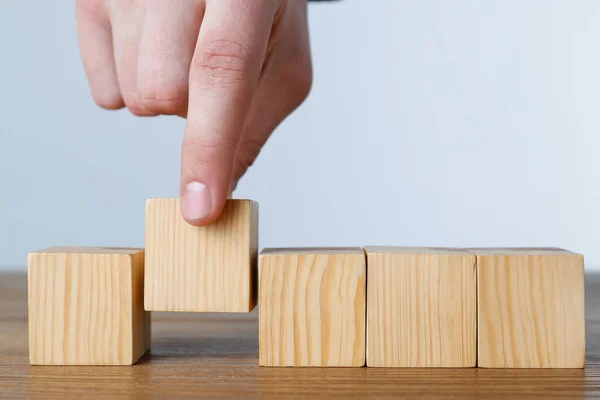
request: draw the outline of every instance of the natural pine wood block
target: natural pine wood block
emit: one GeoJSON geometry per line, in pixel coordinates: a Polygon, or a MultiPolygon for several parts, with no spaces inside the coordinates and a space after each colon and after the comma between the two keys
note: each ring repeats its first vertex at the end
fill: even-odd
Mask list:
{"type": "Polygon", "coordinates": [[[132,365],[150,348],[150,314],[143,309],[144,288],[143,284],[144,266],[144,249],[106,248],[62,248],[56,247],[30,253],[28,258],[29,344],[30,365],[132,365]]]}
{"type": "Polygon", "coordinates": [[[297,248],[293,249],[264,249],[260,256],[259,311],[259,365],[264,366],[329,367],[362,367],[365,363],[365,334],[366,268],[364,252],[359,248],[297,248]]]}
{"type": "Polygon", "coordinates": [[[582,255],[555,248],[517,248],[513,249],[470,249],[477,255],[478,275],[478,366],[492,368],[583,368],[585,360],[584,262],[582,255]]]}
{"type": "Polygon", "coordinates": [[[187,223],[181,216],[179,199],[148,199],[146,206],[146,257],[145,280],[145,309],[151,311],[215,312],[250,312],[255,307],[257,294],[258,218],[258,203],[248,200],[227,200],[223,213],[217,221],[207,226],[195,227],[187,223]]]}
{"type": "Polygon", "coordinates": [[[464,250],[441,248],[379,247],[365,247],[367,258],[367,367],[476,367],[476,261],[474,255],[464,250]]]}

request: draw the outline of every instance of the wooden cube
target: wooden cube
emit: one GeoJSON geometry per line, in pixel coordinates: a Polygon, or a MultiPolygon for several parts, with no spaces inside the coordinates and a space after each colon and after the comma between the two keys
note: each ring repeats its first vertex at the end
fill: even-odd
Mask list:
{"type": "Polygon", "coordinates": [[[146,207],[146,235],[145,309],[151,311],[214,312],[250,312],[255,307],[257,294],[258,218],[258,204],[248,200],[227,200],[223,213],[217,221],[207,226],[197,227],[188,224],[181,216],[179,199],[148,199],[146,207]]]}
{"type": "Polygon", "coordinates": [[[366,268],[364,252],[359,248],[265,249],[260,255],[259,312],[259,365],[264,366],[329,367],[363,367],[365,362],[365,334],[366,268]]]}
{"type": "Polygon", "coordinates": [[[144,266],[144,249],[104,248],[82,248],[51,248],[30,253],[28,258],[29,344],[30,365],[132,365],[150,348],[150,314],[143,309],[144,288],[143,284],[144,266]]]}
{"type": "Polygon", "coordinates": [[[462,250],[444,248],[366,247],[367,261],[367,367],[476,367],[476,261],[474,255],[462,250]]]}
{"type": "Polygon", "coordinates": [[[583,255],[556,248],[516,248],[512,249],[470,249],[477,255],[478,275],[478,366],[490,368],[584,368],[585,356],[584,264],[583,255]]]}

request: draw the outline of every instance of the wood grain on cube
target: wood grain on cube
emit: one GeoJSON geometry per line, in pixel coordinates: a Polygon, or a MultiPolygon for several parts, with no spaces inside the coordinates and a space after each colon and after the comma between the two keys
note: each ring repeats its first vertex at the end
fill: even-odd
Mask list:
{"type": "Polygon", "coordinates": [[[367,258],[367,367],[476,367],[476,256],[463,250],[442,248],[375,247],[365,247],[367,258]]]}
{"type": "Polygon", "coordinates": [[[150,347],[150,314],[143,309],[143,297],[144,253],[142,249],[104,248],[72,248],[52,248],[30,253],[28,258],[29,334],[30,363],[36,365],[130,365],[136,362],[150,347]]]}
{"type": "Polygon", "coordinates": [[[554,248],[489,249],[470,249],[477,255],[478,269],[478,366],[493,368],[583,368],[585,360],[584,262],[582,255],[554,248]]]}
{"type": "Polygon", "coordinates": [[[331,367],[363,367],[365,362],[365,334],[366,268],[364,252],[358,248],[306,248],[302,249],[267,249],[262,252],[260,258],[259,307],[259,365],[264,366],[331,367]]]}
{"type": "Polygon", "coordinates": [[[248,200],[228,200],[221,216],[217,221],[207,226],[197,227],[188,224],[181,216],[179,199],[148,199],[146,207],[146,242],[145,309],[152,311],[220,312],[249,312],[255,307],[257,294],[258,208],[255,202],[248,200]]]}

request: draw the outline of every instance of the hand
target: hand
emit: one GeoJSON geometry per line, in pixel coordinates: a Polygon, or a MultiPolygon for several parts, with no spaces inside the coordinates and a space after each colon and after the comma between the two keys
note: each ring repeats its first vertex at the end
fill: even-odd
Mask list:
{"type": "Polygon", "coordinates": [[[311,88],[312,74],[305,0],[77,0],[78,34],[83,63],[93,96],[97,104],[106,109],[118,109],[125,106],[137,116],[176,115],[187,118],[182,150],[182,164],[180,192],[183,218],[193,225],[205,225],[218,219],[226,200],[275,128],[305,100],[311,88]]]}

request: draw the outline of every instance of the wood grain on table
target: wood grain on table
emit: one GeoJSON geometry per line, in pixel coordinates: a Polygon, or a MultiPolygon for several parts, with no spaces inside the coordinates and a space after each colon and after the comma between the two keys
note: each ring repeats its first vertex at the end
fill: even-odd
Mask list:
{"type": "Polygon", "coordinates": [[[258,332],[257,309],[249,314],[191,314],[153,313],[152,350],[132,367],[91,366],[85,367],[28,366],[27,308],[27,283],[25,274],[0,274],[0,398],[74,399],[111,398],[139,399],[216,398],[249,399],[302,398],[355,399],[384,398],[507,398],[511,399],[534,398],[600,398],[600,276],[586,276],[587,353],[585,369],[474,369],[302,368],[274,368],[258,367],[258,332]]]}

